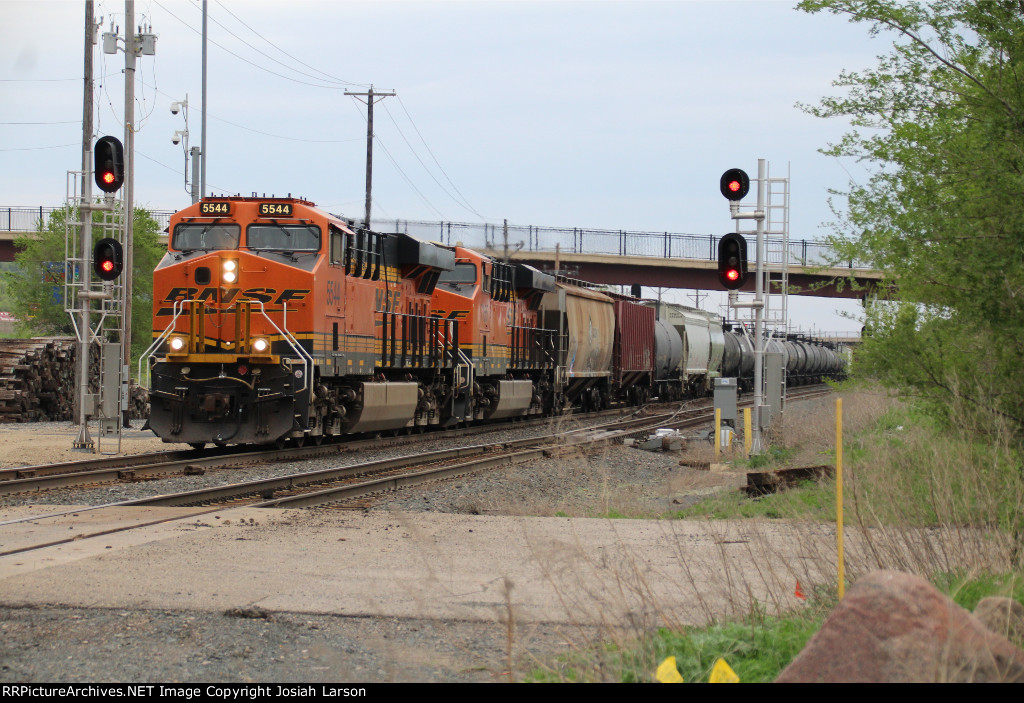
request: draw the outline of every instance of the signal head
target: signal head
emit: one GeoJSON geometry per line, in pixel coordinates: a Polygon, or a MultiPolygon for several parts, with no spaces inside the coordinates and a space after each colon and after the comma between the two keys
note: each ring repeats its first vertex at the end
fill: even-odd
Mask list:
{"type": "Polygon", "coordinates": [[[718,245],[718,273],[721,284],[728,290],[735,290],[741,287],[745,280],[747,269],[746,241],[739,233],[730,233],[723,236],[718,245]]]}
{"type": "Polygon", "coordinates": [[[720,182],[720,190],[724,197],[731,201],[738,201],[745,197],[749,190],[749,178],[744,170],[736,168],[728,169],[721,177],[720,182]]]}
{"type": "Polygon", "coordinates": [[[119,140],[111,136],[105,136],[98,139],[94,147],[94,175],[97,186],[106,193],[114,193],[122,187],[125,178],[123,146],[119,140]]]}
{"type": "Polygon", "coordinates": [[[97,277],[104,281],[112,281],[122,274],[123,266],[123,249],[121,243],[111,238],[105,238],[98,241],[94,246],[93,259],[93,267],[97,277]]]}

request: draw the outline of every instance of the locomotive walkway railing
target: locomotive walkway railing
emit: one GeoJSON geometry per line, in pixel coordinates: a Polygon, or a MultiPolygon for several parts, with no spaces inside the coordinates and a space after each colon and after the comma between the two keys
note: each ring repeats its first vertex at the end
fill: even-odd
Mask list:
{"type": "MultiPolygon", "coordinates": [[[[716,260],[719,235],[539,226],[509,224],[509,250],[554,251],[557,244],[564,252],[704,260],[716,260]]],[[[374,228],[382,232],[403,232],[427,241],[439,241],[446,245],[462,244],[470,248],[503,249],[503,224],[395,219],[377,219],[374,228]]],[[[790,238],[788,255],[790,264],[815,266],[840,265],[854,269],[871,269],[867,265],[854,261],[838,262],[835,248],[814,240],[790,238]]],[[[63,208],[45,207],[0,207],[0,231],[30,232],[47,223],[52,213],[63,208]]],[[[783,254],[777,240],[769,239],[766,253],[770,264],[783,263],[783,254]]],[[[163,230],[167,228],[172,210],[151,210],[151,214],[163,230]]]]}

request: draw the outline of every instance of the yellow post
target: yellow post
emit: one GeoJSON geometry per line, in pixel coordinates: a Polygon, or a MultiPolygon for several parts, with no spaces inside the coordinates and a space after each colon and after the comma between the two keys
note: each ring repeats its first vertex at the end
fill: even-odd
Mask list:
{"type": "Polygon", "coordinates": [[[721,416],[721,408],[715,408],[714,427],[714,457],[715,463],[719,462],[720,458],[721,428],[720,430],[721,416]]]}
{"type": "Polygon", "coordinates": [[[745,458],[749,459],[752,447],[752,436],[751,413],[751,408],[744,408],[744,442],[745,458]]]}
{"type": "Polygon", "coordinates": [[[838,562],[838,596],[840,600],[844,597],[845,589],[845,578],[843,532],[843,489],[842,456],[843,447],[842,432],[842,398],[836,398],[836,489],[837,511],[837,540],[838,562]]]}

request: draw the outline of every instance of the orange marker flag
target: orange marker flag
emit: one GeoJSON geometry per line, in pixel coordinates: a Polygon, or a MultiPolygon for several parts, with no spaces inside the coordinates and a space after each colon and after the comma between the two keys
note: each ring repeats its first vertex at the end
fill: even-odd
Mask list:
{"type": "Polygon", "coordinates": [[[795,589],[794,596],[802,600],[806,600],[807,597],[802,590],[799,581],[797,580],[795,589]]]}

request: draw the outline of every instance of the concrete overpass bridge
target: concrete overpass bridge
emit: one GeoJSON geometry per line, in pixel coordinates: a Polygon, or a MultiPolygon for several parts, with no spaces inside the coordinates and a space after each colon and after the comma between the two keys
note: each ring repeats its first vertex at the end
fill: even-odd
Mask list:
{"type": "MultiPolygon", "coordinates": [[[[506,236],[503,226],[493,224],[379,219],[374,221],[374,229],[385,232],[405,232],[423,239],[449,245],[461,244],[501,258],[507,249],[510,260],[525,262],[545,271],[560,270],[571,276],[596,283],[687,289],[722,290],[717,275],[717,243],[721,235],[710,235],[508,225],[506,236]]],[[[785,252],[779,240],[770,238],[766,246],[768,265],[778,270],[784,260],[788,261],[790,292],[801,295],[859,299],[881,279],[881,274],[849,261],[834,266],[835,252],[829,247],[815,240],[791,239],[785,252]]],[[[40,222],[46,224],[54,211],[64,208],[0,207],[0,261],[14,261],[14,238],[36,230],[40,222]]],[[[155,209],[151,214],[165,230],[172,211],[155,209]]],[[[752,236],[748,241],[748,252],[753,253],[755,249],[752,236]]],[[[751,277],[742,290],[754,291],[751,277]]]]}

